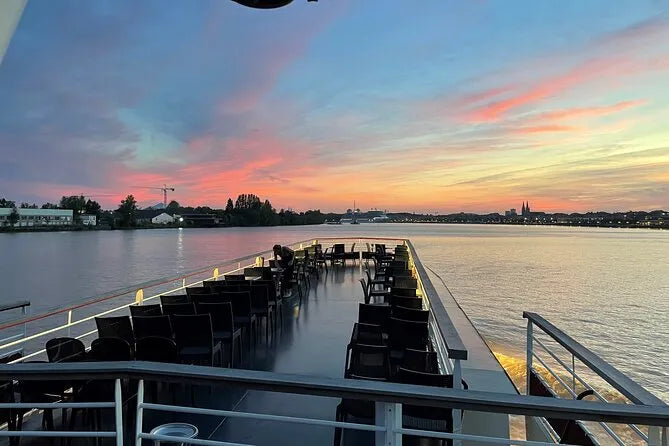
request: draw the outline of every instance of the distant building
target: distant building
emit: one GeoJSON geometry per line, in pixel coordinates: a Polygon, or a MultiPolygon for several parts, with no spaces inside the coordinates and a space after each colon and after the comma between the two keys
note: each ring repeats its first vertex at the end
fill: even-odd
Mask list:
{"type": "Polygon", "coordinates": [[[524,217],[528,218],[532,216],[532,213],[530,208],[529,201],[528,201],[524,203],[523,203],[521,211],[521,216],[524,217]]]}
{"type": "Polygon", "coordinates": [[[151,221],[154,224],[169,224],[174,223],[175,219],[174,216],[172,216],[164,212],[152,218],[151,221]]]}
{"type": "MultiPolygon", "coordinates": [[[[71,225],[73,221],[73,211],[69,209],[36,209],[18,208],[19,220],[14,226],[19,227],[48,226],[60,226],[71,225]]],[[[7,226],[9,223],[9,216],[12,212],[12,208],[0,208],[0,226],[7,226]]]]}
{"type": "Polygon", "coordinates": [[[182,214],[180,217],[180,222],[183,218],[183,223],[190,226],[209,227],[217,226],[220,223],[216,215],[212,214],[182,214]]]}
{"type": "Polygon", "coordinates": [[[145,209],[137,210],[135,215],[136,223],[140,225],[152,223],[152,219],[157,216],[164,212],[163,211],[149,208],[145,209]]]}
{"type": "Polygon", "coordinates": [[[96,226],[97,223],[97,219],[96,215],[88,214],[84,214],[80,215],[80,220],[83,225],[88,226],[96,226]]]}
{"type": "Polygon", "coordinates": [[[517,212],[515,208],[512,208],[512,209],[505,211],[505,217],[511,218],[516,217],[517,217],[517,212]]]}

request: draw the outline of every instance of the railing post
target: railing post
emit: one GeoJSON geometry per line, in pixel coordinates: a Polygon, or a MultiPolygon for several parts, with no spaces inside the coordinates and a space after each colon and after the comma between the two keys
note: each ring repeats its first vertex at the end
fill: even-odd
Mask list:
{"type": "Polygon", "coordinates": [[[575,357],[573,353],[572,354],[572,390],[576,395],[576,387],[575,380],[576,382],[575,374],[576,376],[575,369],[575,357]]]}
{"type": "Polygon", "coordinates": [[[668,436],[669,432],[667,428],[663,426],[662,431],[662,446],[669,446],[669,440],[668,436]]]}
{"type": "MultiPolygon", "coordinates": [[[[455,358],[453,368],[453,389],[462,389],[462,377],[461,360],[455,358]]],[[[458,409],[452,409],[453,423],[453,432],[457,434],[462,433],[462,411],[458,409]]],[[[454,440],[453,442],[454,446],[458,446],[461,444],[460,440],[454,440]]]]}
{"type": "Polygon", "coordinates": [[[115,381],[115,419],[116,441],[116,446],[123,446],[124,441],[122,413],[123,405],[121,386],[121,381],[118,377],[115,381]]]}
{"type": "MultiPolygon", "coordinates": [[[[24,340],[27,336],[27,324],[24,320],[23,325],[23,338],[24,340]]],[[[25,321],[27,314],[27,306],[23,306],[21,311],[22,315],[22,317],[25,321]]],[[[23,356],[25,352],[25,348],[22,344],[21,351],[21,355],[23,356]]]]}
{"type": "Polygon", "coordinates": [[[662,440],[664,442],[665,440],[660,438],[661,430],[661,428],[657,426],[649,426],[648,431],[648,446],[660,446],[662,440]]]}
{"type": "Polygon", "coordinates": [[[144,380],[139,380],[138,384],[137,401],[136,419],[135,440],[135,446],[141,446],[142,439],[140,435],[141,435],[143,427],[143,410],[144,388],[144,380]]]}
{"type": "Polygon", "coordinates": [[[375,417],[377,426],[383,426],[386,430],[375,432],[375,446],[402,446],[402,434],[396,431],[402,427],[402,405],[395,403],[376,402],[375,407],[375,417]]]}
{"type": "Polygon", "coordinates": [[[527,327],[527,341],[526,364],[526,395],[530,395],[530,379],[533,360],[533,325],[532,321],[528,318],[527,327]]]}

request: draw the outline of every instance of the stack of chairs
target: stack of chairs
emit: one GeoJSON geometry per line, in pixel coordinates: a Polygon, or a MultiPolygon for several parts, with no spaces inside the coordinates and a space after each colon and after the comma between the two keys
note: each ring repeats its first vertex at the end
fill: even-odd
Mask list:
{"type": "MultiPolygon", "coordinates": [[[[384,298],[384,302],[374,303],[366,291],[365,303],[359,303],[358,319],[353,328],[350,341],[347,346],[344,377],[350,378],[445,387],[453,387],[453,376],[445,373],[439,368],[438,357],[429,337],[429,325],[430,311],[424,307],[423,302],[417,291],[418,283],[409,267],[409,258],[404,246],[397,246],[392,259],[386,260],[382,276],[372,279],[368,271],[367,281],[361,279],[365,291],[371,285],[384,288],[384,292],[375,291],[384,298]]],[[[403,409],[403,427],[448,432],[453,432],[452,410],[405,405],[403,409]]],[[[344,399],[337,408],[336,417],[337,421],[347,421],[351,417],[374,423],[374,406],[373,401],[357,401],[344,399]]],[[[403,444],[419,444],[426,439],[406,435],[403,444]]],[[[334,445],[340,445],[342,438],[342,429],[335,429],[334,445]]],[[[380,250],[377,244],[377,254],[388,256],[385,250],[380,250]]],[[[451,444],[450,440],[436,440],[445,444],[451,444]]]]}

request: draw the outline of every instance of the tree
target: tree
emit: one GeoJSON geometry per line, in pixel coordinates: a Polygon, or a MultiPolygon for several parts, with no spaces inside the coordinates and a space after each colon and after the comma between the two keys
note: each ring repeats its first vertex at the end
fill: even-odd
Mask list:
{"type": "Polygon", "coordinates": [[[84,209],[85,214],[95,215],[97,219],[101,212],[101,207],[99,203],[90,199],[88,199],[85,204],[84,209]]]}
{"type": "Polygon", "coordinates": [[[233,202],[231,198],[228,198],[225,210],[226,213],[230,213],[234,210],[234,206],[233,202]]]}
{"type": "Polygon", "coordinates": [[[73,195],[71,196],[63,196],[60,201],[60,208],[65,209],[71,209],[73,212],[73,217],[74,223],[78,223],[80,220],[80,215],[84,212],[86,204],[86,198],[82,195],[77,196],[73,195]]]}
{"type": "Polygon", "coordinates": [[[8,217],[8,222],[10,226],[10,227],[14,227],[15,224],[19,222],[20,217],[19,213],[16,207],[12,207],[12,211],[10,213],[8,217]]]}
{"type": "Polygon", "coordinates": [[[13,208],[15,207],[15,203],[14,201],[6,200],[5,198],[1,198],[3,199],[0,199],[0,208],[13,208]]]}
{"type": "Polygon", "coordinates": [[[179,203],[177,201],[173,200],[167,205],[167,206],[165,210],[168,214],[173,214],[178,213],[181,207],[179,203]]]}
{"type": "Polygon", "coordinates": [[[51,203],[46,203],[41,206],[42,209],[58,209],[58,205],[51,203]]]}
{"type": "Polygon", "coordinates": [[[135,226],[136,222],[137,203],[133,195],[129,195],[123,200],[122,200],[116,212],[120,215],[120,224],[124,227],[128,227],[135,226]]]}
{"type": "Polygon", "coordinates": [[[25,209],[36,209],[39,207],[35,204],[30,204],[26,202],[22,202],[20,205],[20,208],[25,209]]]}

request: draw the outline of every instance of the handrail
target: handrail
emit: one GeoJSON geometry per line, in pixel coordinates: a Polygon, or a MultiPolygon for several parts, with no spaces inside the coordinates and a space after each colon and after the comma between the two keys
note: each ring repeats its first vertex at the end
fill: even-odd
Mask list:
{"type": "Polygon", "coordinates": [[[637,405],[548,398],[543,397],[434,387],[338,378],[329,378],[249,370],[218,368],[171,363],[168,369],[164,363],[130,361],[123,362],[42,363],[24,363],[9,365],[0,365],[0,379],[38,380],[111,379],[124,378],[171,382],[188,382],[212,385],[223,383],[242,386],[255,390],[363,400],[499,413],[592,421],[604,421],[616,423],[632,423],[653,426],[669,427],[669,405],[637,405]]]}
{"type": "Polygon", "coordinates": [[[449,357],[453,359],[467,360],[468,352],[445,308],[425,269],[420,260],[412,243],[408,239],[406,242],[410,250],[414,265],[420,278],[429,301],[432,312],[436,320],[441,335],[444,340],[449,357]]]}
{"type": "Polygon", "coordinates": [[[23,300],[25,301],[20,301],[8,304],[0,305],[0,312],[2,312],[20,308],[24,308],[31,305],[31,302],[27,300],[23,300]]]}
{"type": "MultiPolygon", "coordinates": [[[[134,292],[139,289],[149,288],[181,280],[210,271],[214,268],[229,264],[236,263],[268,253],[268,249],[267,250],[237,258],[224,260],[220,262],[183,273],[177,276],[164,277],[118,289],[108,293],[90,298],[76,304],[64,307],[60,307],[54,310],[30,317],[13,320],[0,325],[0,330],[2,330],[23,324],[33,322],[67,312],[92,305],[101,303],[120,296],[134,292]]],[[[313,239],[306,239],[290,243],[293,245],[307,242],[313,239]]]]}
{"type": "Polygon", "coordinates": [[[597,355],[538,314],[531,312],[523,312],[523,317],[529,320],[575,356],[596,373],[608,383],[615,388],[631,401],[636,404],[659,406],[666,406],[666,403],[597,355]]]}

